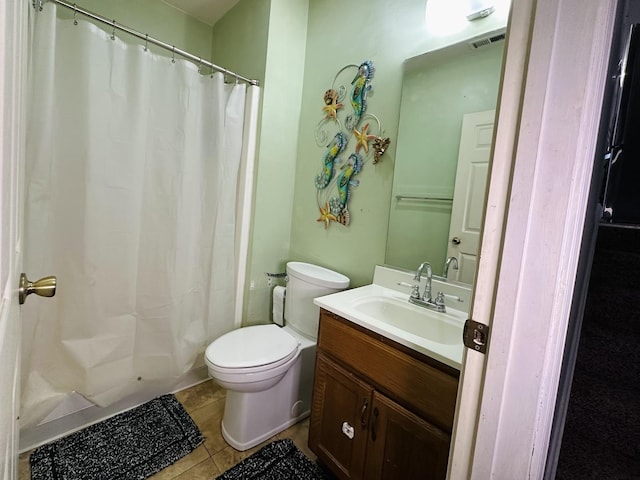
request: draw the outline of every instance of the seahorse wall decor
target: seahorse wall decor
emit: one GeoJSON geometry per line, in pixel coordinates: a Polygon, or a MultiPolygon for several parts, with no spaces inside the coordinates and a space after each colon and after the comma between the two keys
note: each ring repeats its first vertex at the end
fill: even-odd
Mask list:
{"type": "Polygon", "coordinates": [[[390,144],[390,138],[384,138],[380,120],[376,115],[367,112],[367,97],[372,88],[371,82],[376,72],[372,61],[368,60],[358,65],[348,65],[339,70],[335,76],[331,87],[324,92],[323,117],[316,127],[315,136],[317,145],[323,149],[320,172],[315,178],[318,208],[320,215],[317,221],[323,223],[326,230],[333,222],[346,226],[350,224],[351,218],[348,205],[353,193],[352,189],[358,186],[360,181],[354,177],[362,171],[365,164],[370,160],[374,165],[378,163],[390,144]]]}

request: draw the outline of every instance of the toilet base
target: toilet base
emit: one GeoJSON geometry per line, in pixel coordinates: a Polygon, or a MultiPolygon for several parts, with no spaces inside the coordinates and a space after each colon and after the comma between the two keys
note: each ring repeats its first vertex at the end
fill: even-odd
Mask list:
{"type": "Polygon", "coordinates": [[[302,362],[300,355],[279,383],[266,390],[258,392],[243,392],[227,390],[221,429],[223,437],[235,450],[243,451],[253,447],[309,416],[310,412],[310,402],[300,398],[300,373],[302,362]]]}
{"type": "Polygon", "coordinates": [[[265,433],[259,435],[244,443],[240,442],[229,433],[226,428],[223,420],[221,424],[221,432],[224,439],[230,446],[239,451],[245,451],[255,446],[292,426],[308,417],[310,415],[310,411],[308,410],[301,415],[295,418],[293,418],[265,433]]]}

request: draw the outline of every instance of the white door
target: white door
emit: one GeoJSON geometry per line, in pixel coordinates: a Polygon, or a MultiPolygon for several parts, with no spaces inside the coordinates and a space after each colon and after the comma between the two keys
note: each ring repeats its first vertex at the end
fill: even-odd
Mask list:
{"type": "Polygon", "coordinates": [[[20,1],[8,1],[0,3],[0,130],[0,259],[0,456],[0,479],[5,480],[17,479],[17,461],[19,398],[20,311],[18,303],[18,284],[21,271],[22,183],[24,160],[24,129],[26,81],[27,37],[27,10],[30,2],[20,1]]]}
{"type": "Polygon", "coordinates": [[[464,114],[461,134],[450,226],[447,256],[452,256],[458,258],[459,270],[449,270],[449,277],[465,283],[473,283],[477,265],[477,257],[480,240],[480,232],[483,220],[483,209],[485,197],[488,170],[494,124],[495,110],[464,114]]]}
{"type": "Polygon", "coordinates": [[[564,346],[593,168],[605,85],[610,81],[607,75],[618,1],[585,2],[581,0],[520,0],[512,2],[491,174],[471,318],[491,327],[487,356],[465,348],[448,475],[448,479],[543,479],[546,462],[564,346]]]}

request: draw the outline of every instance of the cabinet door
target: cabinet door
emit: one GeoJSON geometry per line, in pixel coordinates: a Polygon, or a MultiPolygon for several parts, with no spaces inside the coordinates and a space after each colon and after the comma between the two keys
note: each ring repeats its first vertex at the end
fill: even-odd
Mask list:
{"type": "Polygon", "coordinates": [[[310,426],[309,444],[311,449],[326,466],[341,479],[350,479],[363,478],[363,473],[370,405],[372,401],[372,388],[329,359],[320,352],[317,358],[310,426]]]}
{"type": "Polygon", "coordinates": [[[429,480],[443,480],[446,476],[450,436],[441,430],[410,412],[381,394],[375,392],[372,404],[364,479],[408,480],[412,479],[429,480]]]}

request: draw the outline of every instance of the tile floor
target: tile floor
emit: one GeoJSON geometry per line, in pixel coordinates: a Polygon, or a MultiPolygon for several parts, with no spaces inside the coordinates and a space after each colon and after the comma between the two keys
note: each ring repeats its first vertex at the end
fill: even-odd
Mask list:
{"type": "MultiPolygon", "coordinates": [[[[175,397],[179,400],[198,426],[205,438],[205,443],[189,454],[150,478],[154,480],[208,480],[213,479],[240,461],[253,453],[271,441],[276,439],[291,438],[299,449],[312,460],[316,458],[307,445],[309,419],[299,423],[259,445],[245,452],[239,452],[227,445],[221,435],[220,426],[224,405],[225,391],[209,379],[205,382],[176,393],[175,397]]],[[[30,480],[29,457],[31,451],[20,454],[19,465],[19,480],[30,480]]]]}

